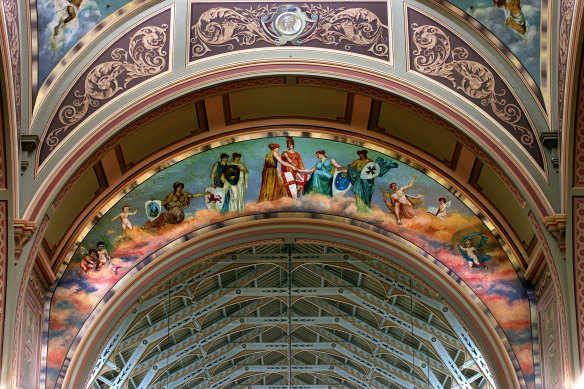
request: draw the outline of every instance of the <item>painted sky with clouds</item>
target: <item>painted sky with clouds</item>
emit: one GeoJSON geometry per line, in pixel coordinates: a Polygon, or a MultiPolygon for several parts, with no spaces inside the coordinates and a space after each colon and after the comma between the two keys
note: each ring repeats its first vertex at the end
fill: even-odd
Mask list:
{"type": "Polygon", "coordinates": [[[39,69],[38,67],[39,87],[43,83],[52,70],[70,49],[86,34],[102,20],[118,9],[132,0],[86,0],[82,1],[77,18],[70,22],[63,29],[59,39],[52,39],[55,28],[62,17],[63,0],[38,0],[37,2],[39,45],[39,69]]]}
{"type": "Polygon", "coordinates": [[[519,59],[538,85],[540,85],[540,44],[541,4],[540,0],[521,0],[521,10],[527,22],[527,30],[526,34],[522,35],[518,33],[510,27],[505,27],[505,15],[504,10],[493,5],[493,0],[448,0],[453,4],[473,17],[486,27],[509,48],[512,53],[519,59]]]}
{"type": "MultiPolygon", "coordinates": [[[[285,211],[304,211],[344,216],[370,223],[394,233],[426,251],[459,276],[462,282],[472,289],[494,316],[510,343],[528,383],[533,383],[533,366],[530,306],[525,288],[504,251],[484,224],[463,202],[431,178],[401,162],[385,176],[375,180],[376,191],[372,203],[373,215],[357,213],[353,194],[349,191],[344,197],[328,198],[322,195],[308,195],[297,200],[285,198],[272,202],[256,203],[259,194],[264,157],[269,151],[267,145],[275,141],[282,145],[286,143],[284,138],[268,138],[230,144],[187,158],[151,177],[126,195],[104,214],[100,220],[82,241],[81,246],[88,250],[96,246],[97,241],[106,239],[111,246],[112,263],[98,272],[93,270],[78,279],[80,250],[66,260],[69,264],[61,275],[51,300],[48,339],[47,388],[53,387],[69,348],[82,325],[110,288],[138,263],[170,242],[190,232],[225,219],[240,216],[233,212],[225,214],[207,210],[202,198],[192,199],[189,208],[185,209],[186,220],[178,225],[172,225],[156,234],[149,233],[139,228],[148,220],[143,206],[147,200],[162,199],[172,191],[173,181],[184,182],[186,193],[202,193],[210,183],[210,174],[221,153],[239,152],[250,172],[249,187],[246,194],[245,214],[285,211]],[[424,195],[424,201],[416,210],[416,216],[397,225],[395,218],[383,203],[379,190],[387,190],[389,182],[397,182],[399,186],[406,185],[414,174],[418,178],[408,191],[410,195],[424,195]],[[457,244],[466,234],[480,232],[488,236],[488,241],[481,249],[481,254],[490,254],[489,269],[471,268],[458,250],[457,244]],[[112,220],[126,204],[139,212],[129,218],[135,227],[131,240],[122,241],[120,222],[112,220]],[[444,222],[426,211],[427,207],[436,207],[441,196],[452,202],[444,222]]],[[[307,169],[316,163],[315,151],[323,149],[342,166],[346,166],[357,158],[357,146],[324,140],[296,138],[296,150],[300,153],[307,169]]],[[[378,152],[369,151],[369,158],[390,158],[378,152]]]]}

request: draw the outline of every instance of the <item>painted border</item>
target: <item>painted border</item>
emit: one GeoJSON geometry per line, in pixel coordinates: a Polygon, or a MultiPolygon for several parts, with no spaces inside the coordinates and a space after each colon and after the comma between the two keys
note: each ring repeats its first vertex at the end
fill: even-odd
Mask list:
{"type": "MultiPolygon", "coordinates": [[[[38,229],[28,258],[26,264],[20,286],[16,303],[16,309],[14,333],[13,339],[20,339],[21,333],[21,327],[23,319],[23,307],[28,281],[31,275],[36,256],[49,221],[49,217],[45,215],[38,229]]],[[[12,346],[12,371],[14,372],[18,371],[18,358],[13,357],[19,355],[19,343],[15,341],[12,346]]],[[[12,387],[16,387],[18,378],[16,374],[12,374],[12,379],[11,381],[12,387]]],[[[46,366],[46,358],[41,355],[41,366],[46,366]]]]}
{"type": "Polygon", "coordinates": [[[2,360],[2,352],[4,344],[4,326],[6,311],[6,288],[7,274],[8,252],[8,201],[0,201],[0,360],[2,360]]]}
{"type": "MultiPolygon", "coordinates": [[[[537,104],[541,112],[546,118],[549,127],[551,124],[551,108],[545,105],[546,96],[544,94],[543,88],[539,87],[523,64],[507,46],[483,24],[447,0],[428,0],[432,3],[437,5],[455,17],[473,30],[501,54],[501,58],[505,60],[513,67],[515,72],[527,87],[537,104]]],[[[542,54],[540,66],[540,76],[543,81],[544,76],[549,79],[547,72],[547,58],[542,54]]],[[[544,22],[548,23],[549,19],[542,18],[542,27],[544,22]]],[[[542,0],[542,4],[545,3],[547,7],[547,0],[542,0]]],[[[540,53],[547,53],[549,52],[541,50],[540,53]]],[[[543,38],[543,28],[540,32],[543,38]]]]}
{"type": "MultiPolygon", "coordinates": [[[[406,68],[407,72],[415,75],[443,89],[447,90],[468,104],[474,107],[487,118],[506,135],[508,140],[512,141],[538,170],[544,179],[549,183],[549,175],[547,159],[539,138],[539,134],[521,100],[506,78],[502,75],[485,55],[463,37],[459,33],[443,23],[432,15],[416,7],[404,2],[404,11],[406,47],[406,68]],[[484,62],[486,68],[499,78],[508,91],[513,97],[515,101],[510,103],[516,105],[529,125],[528,129],[533,138],[535,147],[542,159],[541,165],[536,161],[534,156],[527,150],[526,146],[522,145],[507,126],[501,123],[494,113],[482,107],[467,94],[461,93],[460,88],[446,86],[438,80],[445,78],[438,76],[430,76],[418,71],[411,66],[411,54],[410,41],[411,35],[410,12],[414,12],[430,20],[434,23],[434,27],[438,26],[462,42],[466,42],[467,46],[465,49],[472,52],[484,62]]],[[[474,98],[476,101],[480,98],[474,98]]]]}
{"type": "MultiPolygon", "coordinates": [[[[241,52],[246,53],[283,51],[292,52],[296,51],[301,52],[308,52],[312,51],[337,55],[341,54],[356,58],[379,63],[380,64],[392,68],[395,66],[394,36],[393,30],[392,5],[391,0],[370,0],[363,3],[387,3],[387,11],[388,23],[387,27],[388,33],[388,44],[390,52],[388,60],[381,59],[377,57],[354,53],[351,51],[347,51],[307,46],[296,46],[290,45],[255,48],[246,48],[225,53],[212,55],[198,59],[190,60],[190,45],[192,30],[192,4],[198,2],[197,0],[189,0],[188,3],[186,30],[187,41],[185,67],[204,64],[221,58],[230,57],[237,53],[241,52]]],[[[325,4],[357,3],[361,0],[336,0],[329,3],[320,3],[325,4]]],[[[237,2],[236,0],[226,1],[205,2],[209,4],[213,3],[218,5],[237,2]]],[[[242,5],[267,4],[262,2],[252,1],[253,2],[242,3],[242,5]]],[[[290,3],[290,1],[284,0],[274,0],[274,4],[290,3]]]]}
{"type": "MultiPolygon", "coordinates": [[[[43,84],[39,86],[38,76],[31,80],[30,102],[29,114],[33,123],[36,118],[40,110],[39,109],[52,90],[58,82],[63,74],[67,74],[68,68],[85,52],[92,42],[99,42],[99,39],[114,26],[120,23],[121,18],[132,16],[141,10],[146,10],[155,0],[131,0],[131,2],[118,9],[104,19],[96,25],[69,50],[61,59],[49,74],[43,84]]],[[[39,47],[38,38],[38,22],[31,23],[30,31],[33,38],[31,44],[31,74],[38,74],[39,47]]],[[[36,0],[29,0],[34,7],[31,7],[31,18],[37,19],[36,0]]]]}
{"type": "MultiPolygon", "coordinates": [[[[85,123],[106,107],[112,105],[130,91],[144,86],[155,80],[173,72],[174,22],[175,6],[171,4],[152,13],[130,26],[118,35],[118,39],[100,50],[84,68],[70,85],[67,91],[63,95],[53,111],[40,138],[40,144],[36,151],[35,164],[35,178],[51,158],[54,153],[61,148],[71,136],[79,132],[79,128],[83,128],[85,123]],[[112,95],[94,100],[101,104],[97,107],[93,105],[93,101],[85,108],[91,111],[78,121],[69,125],[65,134],[49,152],[45,157],[41,156],[49,132],[53,123],[57,118],[58,112],[63,114],[65,120],[74,119],[77,112],[77,107],[81,105],[81,97],[77,95],[78,91],[74,89],[82,77],[88,78],[98,66],[107,62],[97,62],[100,57],[111,51],[112,57],[120,48],[116,46],[121,39],[126,39],[131,31],[143,27],[151,27],[146,25],[151,20],[166,12],[170,12],[167,28],[167,38],[168,50],[161,54],[166,57],[167,69],[152,76],[140,77],[135,85],[116,89],[112,95]],[[68,106],[75,106],[75,112],[73,113],[67,111],[68,106]]],[[[97,76],[101,76],[98,72],[97,76]]]]}
{"type": "MultiPolygon", "coordinates": [[[[568,348],[569,340],[567,332],[567,324],[566,313],[563,294],[559,276],[556,266],[553,254],[547,241],[540,225],[533,212],[529,212],[528,218],[532,225],[532,226],[541,245],[547,265],[550,270],[555,290],[557,294],[559,323],[562,355],[563,361],[563,366],[570,366],[569,361],[568,348]]],[[[564,369],[564,382],[569,382],[569,373],[568,369],[564,369]]]]}
{"type": "Polygon", "coordinates": [[[575,299],[578,337],[580,368],[584,369],[584,197],[573,197],[573,213],[572,217],[573,223],[573,240],[574,244],[573,253],[573,259],[575,287],[575,299]]]}
{"type": "Polygon", "coordinates": [[[19,5],[17,0],[3,0],[2,4],[4,12],[4,17],[6,32],[7,44],[5,50],[9,51],[6,55],[6,59],[9,59],[9,66],[4,67],[7,71],[7,78],[11,76],[13,89],[7,88],[9,90],[8,94],[10,101],[13,98],[15,120],[18,137],[20,139],[21,125],[21,106],[22,102],[21,98],[22,94],[21,73],[21,60],[20,39],[21,37],[19,23],[20,23],[19,14],[19,5]]]}

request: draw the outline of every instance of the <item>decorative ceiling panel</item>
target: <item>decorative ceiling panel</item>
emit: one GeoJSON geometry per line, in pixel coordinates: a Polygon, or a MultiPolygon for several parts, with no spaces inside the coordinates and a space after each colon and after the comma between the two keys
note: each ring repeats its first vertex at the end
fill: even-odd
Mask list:
{"type": "Polygon", "coordinates": [[[106,104],[123,93],[158,76],[167,72],[171,69],[170,61],[172,29],[171,25],[173,7],[158,12],[127,31],[108,47],[88,65],[85,71],[81,74],[60,103],[42,136],[37,155],[37,166],[42,166],[52,152],[58,148],[61,144],[81,123],[106,104]]]}
{"type": "Polygon", "coordinates": [[[247,49],[286,46],[298,46],[340,50],[347,53],[365,55],[392,64],[392,36],[388,15],[390,11],[390,2],[385,1],[306,3],[299,5],[268,3],[250,3],[234,2],[230,3],[198,2],[192,1],[190,11],[189,63],[203,58],[247,49]]]}
{"type": "Polygon", "coordinates": [[[124,6],[132,0],[110,0],[106,2],[93,0],[36,0],[36,11],[38,19],[38,58],[42,59],[38,63],[38,85],[42,85],[45,80],[57,64],[81,39],[85,35],[108,16],[124,6]]]}
{"type": "Polygon", "coordinates": [[[407,17],[408,53],[408,70],[422,75],[440,84],[469,101],[500,125],[523,149],[542,171],[546,171],[546,163],[539,136],[522,104],[508,83],[486,58],[483,54],[470,45],[460,36],[441,22],[408,5],[406,9],[407,17]]]}

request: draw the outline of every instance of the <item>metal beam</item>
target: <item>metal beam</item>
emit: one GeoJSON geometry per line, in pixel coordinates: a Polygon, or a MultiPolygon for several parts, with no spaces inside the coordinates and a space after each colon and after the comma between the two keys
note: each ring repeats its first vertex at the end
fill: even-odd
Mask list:
{"type": "MultiPolygon", "coordinates": [[[[144,361],[137,365],[132,374],[136,375],[148,370],[148,372],[142,380],[140,387],[147,387],[155,376],[158,369],[157,363],[164,362],[173,363],[186,355],[188,355],[223,336],[239,329],[247,323],[241,321],[239,315],[249,314],[260,308],[271,300],[262,298],[261,300],[256,300],[249,305],[236,312],[232,316],[219,321],[173,346],[144,361]]],[[[252,333],[258,332],[257,336],[270,327],[262,327],[249,332],[252,333]]]]}
{"type": "Polygon", "coordinates": [[[394,269],[380,261],[375,261],[363,258],[362,260],[351,261],[352,265],[377,279],[389,284],[393,284],[399,290],[425,304],[431,306],[441,312],[444,317],[446,323],[448,323],[464,345],[465,349],[476,362],[482,372],[490,383],[494,386],[494,381],[487,364],[479,349],[474,342],[459,320],[448,307],[430,296],[436,295],[436,293],[410,277],[394,269]]]}
{"type": "Polygon", "coordinates": [[[285,385],[235,385],[232,389],[343,389],[339,386],[323,385],[291,385],[293,386],[285,385]]]}
{"type": "Polygon", "coordinates": [[[230,284],[231,288],[227,288],[211,294],[189,306],[181,310],[170,318],[166,318],[158,322],[154,325],[134,335],[127,341],[123,341],[120,345],[119,352],[133,344],[137,345],[131,356],[122,367],[111,388],[114,389],[120,389],[141,359],[143,354],[147,349],[149,344],[156,341],[190,322],[196,322],[197,318],[204,316],[211,311],[232,300],[237,297],[237,293],[231,294],[226,292],[248,283],[254,279],[270,271],[272,268],[267,265],[263,265],[256,268],[249,272],[242,278],[237,279],[230,284]]]}
{"type": "MultiPolygon", "coordinates": [[[[332,332],[322,327],[313,326],[309,329],[317,334],[334,342],[337,350],[341,349],[343,354],[350,356],[354,360],[360,363],[380,375],[400,385],[405,386],[411,385],[423,388],[428,388],[427,384],[419,381],[412,378],[410,373],[402,370],[392,365],[380,358],[341,338],[332,332]]],[[[425,375],[429,375],[430,382],[434,388],[442,389],[443,387],[430,369],[429,374],[422,368],[426,366],[422,361],[418,361],[417,365],[419,366],[425,375]]]]}
{"type": "MultiPolygon", "coordinates": [[[[108,360],[112,352],[117,349],[121,341],[124,345],[122,349],[136,345],[142,340],[140,336],[136,336],[132,337],[133,341],[123,340],[125,334],[133,323],[141,311],[149,308],[155,303],[163,302],[165,300],[155,297],[142,302],[132,309],[128,315],[114,333],[102,351],[90,375],[90,381],[92,381],[97,377],[103,366],[108,360]]],[[[203,278],[197,273],[204,273],[208,276],[210,274],[207,270],[219,271],[230,263],[223,261],[210,259],[207,263],[203,263],[195,265],[184,274],[181,275],[187,279],[179,288],[183,288],[186,286],[199,281],[203,278]]],[[[173,323],[182,326],[190,321],[180,317],[180,315],[175,314],[174,318],[183,324],[173,323]]],[[[257,277],[271,270],[267,264],[260,268],[266,270],[259,275],[257,277]]],[[[167,293],[169,288],[159,287],[162,294],[167,293]]],[[[257,273],[257,269],[254,269],[248,273],[253,277],[257,273]]],[[[164,319],[162,326],[169,326],[167,319],[164,319]]],[[[160,327],[161,323],[154,323],[155,326],[160,327]]],[[[241,286],[246,284],[236,283],[241,286]]],[[[163,295],[168,299],[168,294],[163,295]]],[[[239,282],[239,279],[234,282],[239,282]]]]}
{"type": "MultiPolygon", "coordinates": [[[[458,367],[444,348],[438,338],[426,332],[420,334],[416,333],[416,335],[421,335],[421,337],[428,336],[426,340],[430,342],[437,353],[440,356],[446,367],[462,387],[468,386],[465,376],[461,373],[458,367]]],[[[345,325],[353,332],[385,348],[384,345],[379,343],[379,338],[385,342],[387,335],[375,329],[362,321],[350,316],[344,316],[345,325]]],[[[310,297],[306,300],[334,315],[342,315],[346,313],[332,304],[310,297]]]]}

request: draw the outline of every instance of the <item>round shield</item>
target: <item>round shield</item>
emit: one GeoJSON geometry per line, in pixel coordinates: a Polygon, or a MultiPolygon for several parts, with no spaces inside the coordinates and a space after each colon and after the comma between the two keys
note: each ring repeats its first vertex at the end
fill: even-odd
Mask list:
{"type": "Polygon", "coordinates": [[[379,176],[380,172],[380,165],[375,162],[368,162],[363,168],[361,171],[360,176],[361,179],[371,179],[376,177],[379,176]]]}
{"type": "Polygon", "coordinates": [[[332,193],[334,197],[338,195],[340,196],[344,195],[350,188],[351,184],[349,180],[348,173],[344,171],[336,170],[333,179],[332,193]]]}

